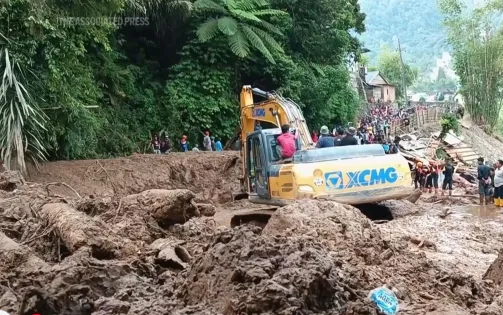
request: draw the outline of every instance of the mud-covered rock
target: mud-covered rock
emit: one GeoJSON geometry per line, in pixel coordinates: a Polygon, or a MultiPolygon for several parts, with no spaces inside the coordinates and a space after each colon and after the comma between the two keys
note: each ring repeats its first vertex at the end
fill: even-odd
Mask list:
{"type": "Polygon", "coordinates": [[[0,190],[7,191],[9,192],[14,190],[24,184],[25,182],[23,177],[19,171],[3,171],[5,172],[0,172],[0,190]]]}
{"type": "Polygon", "coordinates": [[[497,258],[496,259],[490,266],[486,272],[483,277],[483,279],[492,281],[496,284],[499,285],[503,284],[503,252],[500,252],[497,258]]]}
{"type": "Polygon", "coordinates": [[[206,305],[217,313],[293,314],[297,312],[305,314],[378,314],[367,298],[369,291],[384,284],[399,285],[402,299],[409,303],[431,303],[423,297],[425,292],[437,299],[448,296],[457,303],[464,304],[465,309],[476,303],[484,303],[490,299],[489,289],[479,284],[472,278],[446,273],[432,265],[423,255],[404,251],[405,244],[400,247],[391,246],[381,238],[380,231],[364,216],[357,209],[332,202],[302,201],[277,210],[262,232],[259,227],[241,226],[234,230],[224,230],[216,235],[215,240],[205,252],[195,260],[185,276],[185,281],[177,293],[188,306],[206,305]],[[436,286],[436,278],[441,279],[445,285],[436,286]]]}
{"type": "Polygon", "coordinates": [[[121,202],[124,210],[128,212],[137,211],[143,211],[147,213],[163,226],[167,226],[177,223],[183,223],[192,217],[201,215],[194,200],[195,196],[194,193],[189,190],[181,189],[173,190],[153,189],[122,198],[121,202]]]}

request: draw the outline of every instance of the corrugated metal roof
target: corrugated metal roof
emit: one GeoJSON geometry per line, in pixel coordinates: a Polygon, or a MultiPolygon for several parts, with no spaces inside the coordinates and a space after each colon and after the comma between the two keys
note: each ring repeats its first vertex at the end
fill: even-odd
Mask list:
{"type": "Polygon", "coordinates": [[[368,72],[365,76],[365,79],[366,83],[370,84],[370,82],[376,78],[379,74],[379,71],[370,71],[372,72],[368,72]]]}
{"type": "Polygon", "coordinates": [[[365,76],[365,80],[368,85],[371,85],[371,82],[378,76],[379,76],[389,85],[393,85],[378,71],[369,71],[365,76]]]}

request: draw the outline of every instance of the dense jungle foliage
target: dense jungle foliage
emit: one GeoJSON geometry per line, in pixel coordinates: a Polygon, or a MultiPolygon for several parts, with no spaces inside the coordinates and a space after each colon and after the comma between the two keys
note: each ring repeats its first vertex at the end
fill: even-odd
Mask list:
{"type": "Polygon", "coordinates": [[[151,133],[165,129],[175,142],[184,133],[192,144],[200,140],[202,131],[208,130],[225,141],[233,132],[238,123],[238,94],[243,84],[267,90],[275,90],[301,104],[310,127],[352,120],[358,108],[358,97],[349,86],[349,77],[346,65],[349,56],[358,56],[359,44],[353,34],[364,32],[365,15],[361,13],[357,0],[196,0],[112,0],[106,1],[0,0],[0,70],[4,76],[0,88],[0,116],[2,120],[1,157],[4,162],[15,156],[22,168],[23,149],[30,158],[77,159],[117,156],[144,150],[149,144],[151,133]],[[88,19],[92,17],[103,18],[99,21],[88,19]],[[79,21],[73,17],[88,18],[79,21]]]}

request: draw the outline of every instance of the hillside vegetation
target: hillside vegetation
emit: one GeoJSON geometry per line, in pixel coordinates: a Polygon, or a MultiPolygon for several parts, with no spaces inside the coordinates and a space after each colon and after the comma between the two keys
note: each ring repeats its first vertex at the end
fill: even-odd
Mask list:
{"type": "Polygon", "coordinates": [[[364,32],[364,17],[356,0],[313,1],[309,0],[247,0],[147,1],[123,0],[74,2],[21,0],[3,1],[4,8],[0,9],[0,71],[5,75],[0,87],[0,116],[2,129],[0,135],[0,159],[7,162],[15,159],[23,168],[24,150],[28,157],[56,159],[81,159],[124,155],[137,151],[142,152],[149,146],[150,134],[165,128],[175,142],[185,133],[191,144],[199,142],[203,131],[208,130],[224,141],[230,137],[238,124],[238,95],[242,85],[251,85],[266,90],[276,90],[300,103],[310,127],[352,120],[358,108],[358,97],[349,86],[349,78],[345,63],[347,56],[358,52],[360,46],[352,34],[364,32]],[[110,16],[124,19],[133,17],[128,24],[110,20],[110,16]]]}
{"type": "MultiPolygon", "coordinates": [[[[371,50],[370,57],[375,60],[379,54],[381,46],[385,44],[397,49],[397,38],[399,38],[404,52],[404,60],[417,68],[422,72],[426,72],[436,65],[436,59],[441,57],[443,51],[452,52],[451,47],[447,41],[447,34],[443,24],[444,15],[440,11],[436,0],[425,1],[405,0],[360,0],[361,9],[366,15],[366,32],[360,37],[365,47],[371,50]]],[[[472,8],[482,1],[476,0],[464,0],[468,7],[472,8]]]]}

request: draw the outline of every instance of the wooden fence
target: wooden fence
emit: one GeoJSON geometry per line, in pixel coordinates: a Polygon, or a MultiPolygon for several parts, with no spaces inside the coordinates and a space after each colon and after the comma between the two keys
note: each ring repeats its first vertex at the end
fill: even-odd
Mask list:
{"type": "Polygon", "coordinates": [[[396,119],[391,122],[390,127],[390,131],[391,135],[398,135],[412,132],[417,129],[425,125],[439,123],[442,118],[443,114],[447,112],[452,112],[453,108],[445,106],[440,107],[440,106],[431,107],[427,108],[418,106],[415,110],[415,113],[405,119],[396,119]]]}

